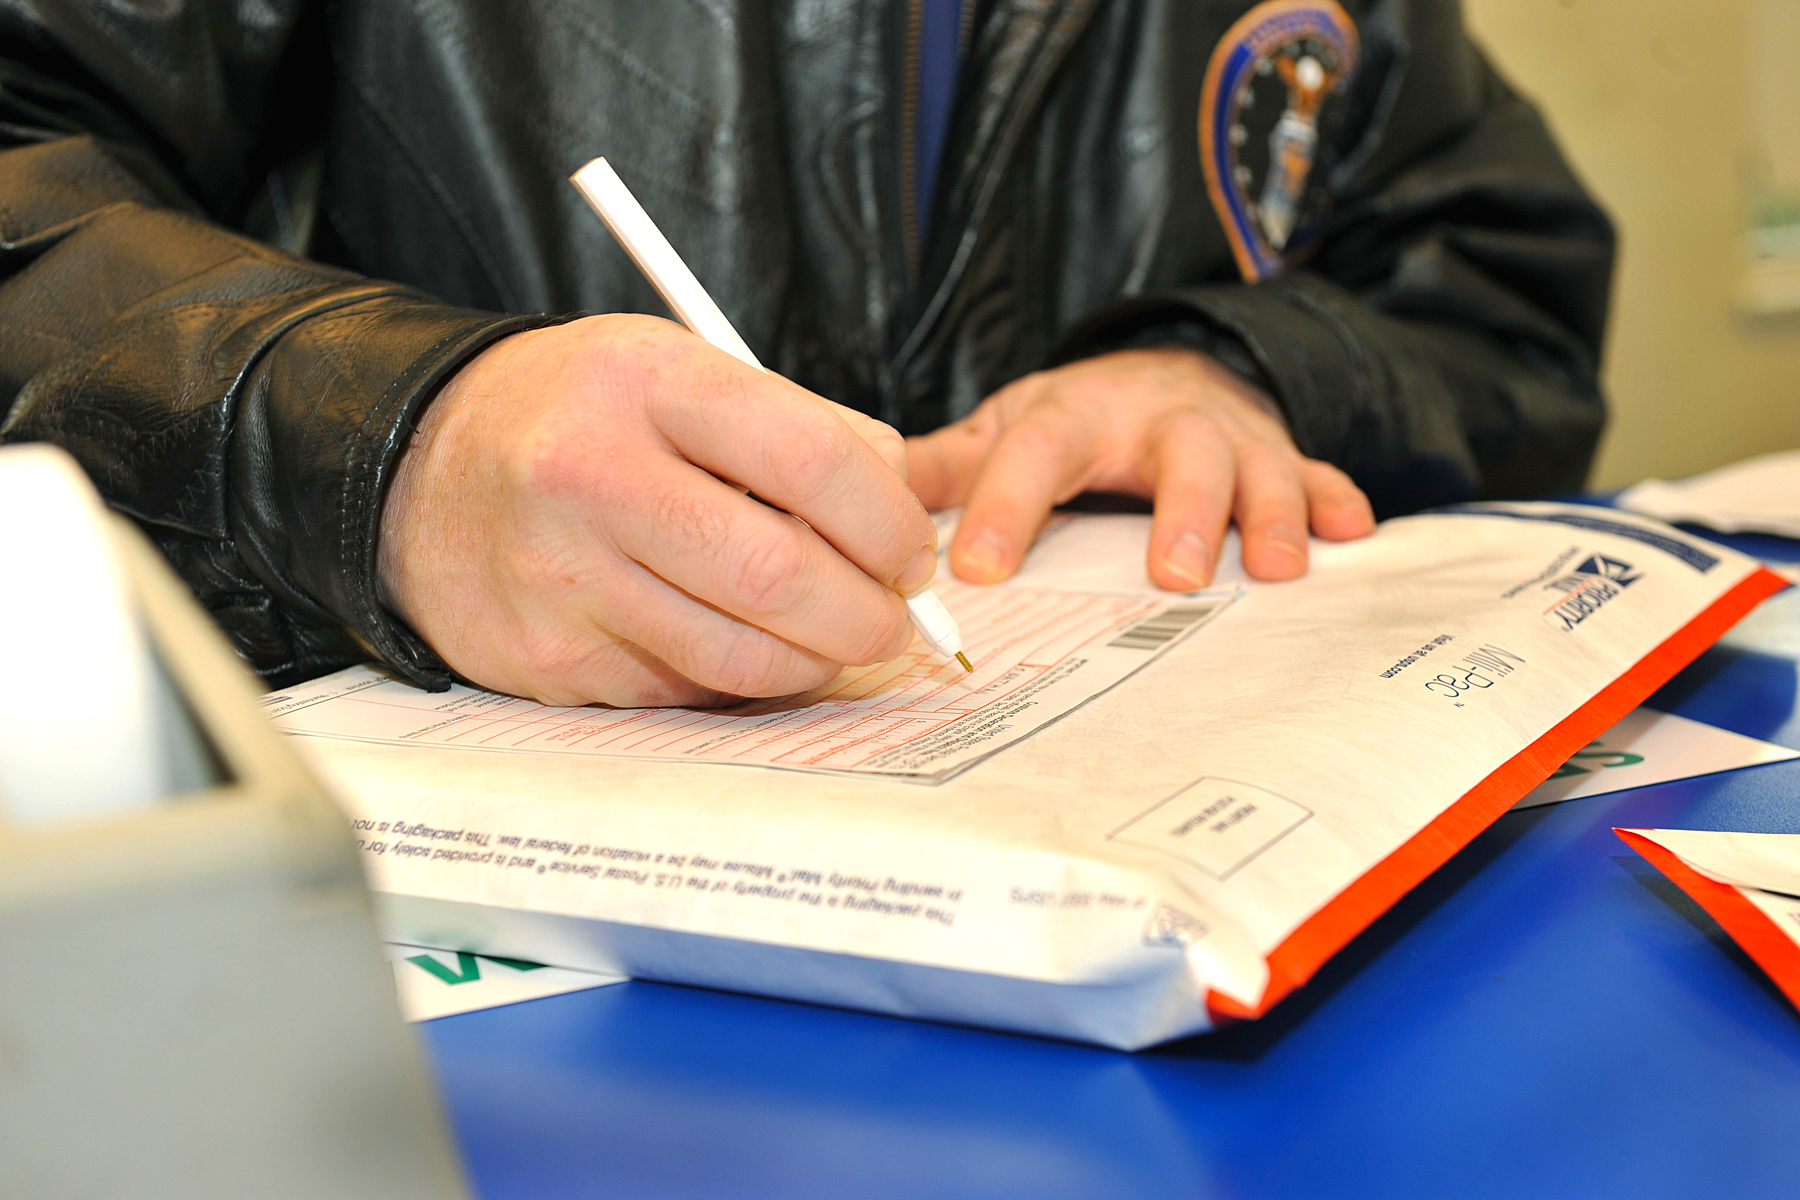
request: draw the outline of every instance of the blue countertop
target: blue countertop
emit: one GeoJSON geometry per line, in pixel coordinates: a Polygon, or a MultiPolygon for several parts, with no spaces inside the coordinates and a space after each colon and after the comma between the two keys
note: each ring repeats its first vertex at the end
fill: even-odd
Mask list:
{"type": "MultiPolygon", "coordinates": [[[[436,1021],[423,1028],[476,1191],[484,1198],[587,1196],[881,1200],[885,1198],[1392,1197],[1792,1197],[1800,1194],[1800,1015],[1701,910],[1611,833],[1613,825],[1800,832],[1800,760],[1508,814],[1413,892],[1264,1020],[1136,1055],[640,981],[436,1021]]],[[[1800,656],[1800,592],[1787,591],[1667,685],[1650,703],[1701,721],[1800,748],[1795,659],[1800,656]]],[[[1800,544],[1762,537],[1717,539],[1777,561],[1800,560],[1800,544]]]]}

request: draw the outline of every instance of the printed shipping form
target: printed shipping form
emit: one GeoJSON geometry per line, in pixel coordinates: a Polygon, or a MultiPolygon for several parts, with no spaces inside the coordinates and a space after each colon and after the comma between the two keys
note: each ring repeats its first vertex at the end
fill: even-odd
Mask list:
{"type": "Polygon", "coordinates": [[[1177,601],[1146,595],[1087,593],[1025,588],[986,589],[950,581],[935,589],[955,608],[968,649],[979,656],[974,673],[932,651],[919,638],[898,660],[844,672],[831,684],[799,697],[751,702],[725,710],[556,708],[464,687],[429,694],[369,667],[355,667],[266,701],[266,709],[289,732],[387,743],[840,771],[931,780],[943,779],[1064,715],[1127,676],[1229,603],[1235,593],[1196,596],[1177,601]]]}
{"type": "Polygon", "coordinates": [[[722,712],[555,710],[471,691],[426,696],[361,667],[271,696],[266,702],[348,807],[390,939],[420,946],[716,987],[1137,1048],[1265,1012],[1399,897],[1784,583],[1752,560],[1641,517],[1576,506],[1510,503],[1390,520],[1363,542],[1315,545],[1312,572],[1296,583],[1257,584],[1228,562],[1215,594],[1171,597],[1144,578],[1148,517],[1061,517],[1012,583],[942,588],[984,672],[960,689],[924,657],[844,676],[803,704],[763,704],[722,712]]]}

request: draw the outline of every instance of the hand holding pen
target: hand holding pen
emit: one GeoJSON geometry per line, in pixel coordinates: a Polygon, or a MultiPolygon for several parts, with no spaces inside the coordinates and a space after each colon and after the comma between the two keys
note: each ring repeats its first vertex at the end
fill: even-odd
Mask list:
{"type": "MultiPolygon", "coordinates": [[[[755,369],[765,369],[604,157],[591,160],[570,179],[686,328],[755,369]]],[[[967,673],[975,668],[964,652],[960,628],[935,593],[926,587],[905,596],[910,617],[923,638],[938,653],[955,658],[967,673]]]]}
{"type": "Polygon", "coordinates": [[[937,530],[904,479],[905,445],[892,429],[721,352],[674,323],[647,315],[613,314],[512,334],[468,357],[416,418],[416,430],[394,467],[380,518],[377,569],[382,598],[461,677],[488,688],[558,704],[713,705],[739,696],[784,696],[822,685],[844,668],[897,657],[915,637],[903,597],[928,584],[937,567],[937,530]]]}

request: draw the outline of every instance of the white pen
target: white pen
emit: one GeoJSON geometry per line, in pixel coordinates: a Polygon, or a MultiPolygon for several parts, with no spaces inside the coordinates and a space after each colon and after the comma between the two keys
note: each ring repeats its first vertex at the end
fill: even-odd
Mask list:
{"type": "MultiPolygon", "coordinates": [[[[592,160],[572,175],[570,179],[685,327],[717,348],[759,370],[766,370],[607,161],[603,157],[592,160]]],[[[905,600],[911,619],[926,642],[938,653],[955,658],[969,673],[974,668],[964,652],[961,632],[955,620],[932,590],[927,587],[905,600]]]]}

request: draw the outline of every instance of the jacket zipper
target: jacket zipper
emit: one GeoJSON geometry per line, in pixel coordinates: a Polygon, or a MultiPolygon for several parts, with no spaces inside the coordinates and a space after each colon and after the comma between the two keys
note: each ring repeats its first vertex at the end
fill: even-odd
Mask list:
{"type": "Polygon", "coordinates": [[[902,150],[901,175],[903,230],[904,246],[909,283],[917,283],[920,268],[919,219],[917,198],[920,71],[924,0],[908,0],[905,58],[905,77],[902,111],[902,150]]]}
{"type": "MultiPolygon", "coordinates": [[[[907,34],[905,55],[906,69],[903,97],[902,197],[903,231],[909,281],[917,284],[922,266],[922,245],[918,191],[919,151],[919,97],[921,88],[923,15],[924,0],[908,0],[907,34]]],[[[957,50],[959,64],[966,62],[973,31],[977,0],[963,0],[958,15],[957,50]]]]}
{"type": "MultiPolygon", "coordinates": [[[[973,236],[984,219],[1018,140],[1054,70],[1084,28],[1100,0],[1053,0],[1051,21],[1062,28],[1053,30],[1050,45],[1022,83],[1031,94],[1027,103],[1018,104],[993,137],[981,162],[961,165],[980,178],[945,276],[936,282],[922,312],[881,374],[881,419],[899,425],[903,418],[896,406],[895,391],[951,297],[973,250],[973,236]]],[[[916,124],[916,67],[921,0],[909,0],[909,61],[904,124],[910,132],[916,124]]],[[[912,198],[911,169],[916,138],[909,137],[904,145],[903,170],[908,182],[904,211],[908,217],[909,241],[916,241],[916,204],[912,198]]],[[[972,32],[973,24],[968,15],[980,0],[965,0],[965,28],[972,32]]]]}

